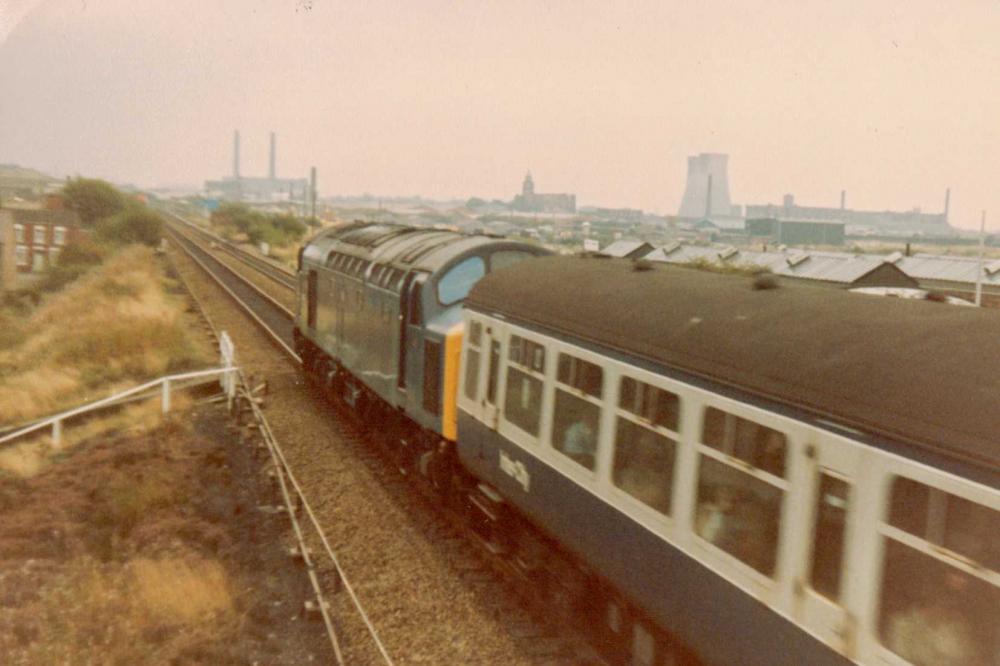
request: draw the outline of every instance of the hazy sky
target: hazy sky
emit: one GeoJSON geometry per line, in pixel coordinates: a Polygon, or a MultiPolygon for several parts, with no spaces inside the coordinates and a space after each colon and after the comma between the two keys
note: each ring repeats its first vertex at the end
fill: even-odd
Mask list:
{"type": "Polygon", "coordinates": [[[734,203],[778,202],[789,191],[803,204],[838,206],[840,189],[847,189],[850,208],[941,210],[945,186],[952,186],[952,223],[978,227],[980,209],[989,209],[993,227],[1000,227],[1000,1],[990,1],[586,2],[502,2],[271,0],[0,0],[0,161],[33,166],[57,175],[77,173],[144,185],[190,183],[230,174],[232,131],[242,130],[243,175],[265,174],[269,130],[278,132],[278,175],[306,176],[311,165],[318,167],[321,194],[371,193],[426,196],[511,198],[529,168],[540,192],[575,192],[581,205],[631,206],[674,213],[683,192],[687,155],[710,151],[730,154],[730,187],[734,203]]]}

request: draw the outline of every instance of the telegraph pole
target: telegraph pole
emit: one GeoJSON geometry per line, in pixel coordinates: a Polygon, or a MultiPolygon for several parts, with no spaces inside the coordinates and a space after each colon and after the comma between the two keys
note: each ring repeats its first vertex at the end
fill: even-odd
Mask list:
{"type": "Polygon", "coordinates": [[[981,307],[983,266],[984,254],[985,228],[986,212],[984,209],[982,212],[979,242],[979,249],[977,265],[977,271],[975,295],[975,306],[981,307]]]}

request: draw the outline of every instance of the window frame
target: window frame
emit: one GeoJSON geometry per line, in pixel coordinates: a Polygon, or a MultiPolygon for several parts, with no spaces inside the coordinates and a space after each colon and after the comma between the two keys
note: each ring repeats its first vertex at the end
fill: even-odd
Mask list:
{"type": "MultiPolygon", "coordinates": [[[[677,389],[663,386],[662,382],[650,381],[648,377],[644,378],[630,366],[621,363],[619,368],[613,368],[611,373],[615,379],[614,385],[606,388],[610,406],[611,431],[609,460],[607,473],[608,485],[612,493],[662,521],[673,522],[678,510],[679,474],[682,469],[682,449],[684,445],[682,435],[684,428],[684,406],[686,401],[677,389]],[[644,428],[655,436],[662,437],[673,443],[674,455],[672,477],[670,481],[670,512],[664,513],[647,504],[616,484],[614,463],[618,448],[617,436],[619,419],[624,420],[637,427],[644,428]],[[676,431],[644,418],[621,406],[622,384],[626,379],[670,393],[676,397],[678,402],[678,427],[676,431]]],[[[609,374],[605,367],[605,375],[609,374]]]]}
{"type": "MultiPolygon", "coordinates": [[[[788,508],[788,498],[794,494],[794,487],[791,479],[795,478],[794,464],[795,452],[795,428],[784,425],[768,412],[744,403],[719,399],[707,390],[700,401],[692,437],[695,461],[692,468],[689,512],[691,541],[701,553],[711,553],[713,561],[730,563],[752,579],[769,587],[783,585],[783,575],[788,565],[784,560],[789,547],[787,533],[789,523],[797,523],[799,519],[788,508]],[[781,501],[778,513],[777,540],[774,553],[775,558],[774,571],[770,574],[763,573],[750,564],[699,535],[696,528],[696,519],[699,508],[698,498],[702,475],[702,460],[705,456],[720,464],[779,490],[781,494],[781,501]],[[704,425],[706,415],[710,407],[782,433],[785,438],[785,477],[778,477],[725,452],[704,443],[704,425]]],[[[796,533],[791,538],[796,549],[805,548],[812,534],[810,530],[805,537],[796,533]]]]}
{"type": "Polygon", "coordinates": [[[55,226],[53,232],[53,245],[57,246],[61,246],[65,245],[66,241],[66,236],[67,228],[63,226],[55,226]]]}
{"type": "Polygon", "coordinates": [[[519,327],[513,331],[508,326],[502,338],[498,371],[497,404],[499,411],[498,429],[501,434],[525,448],[537,449],[539,442],[544,439],[546,422],[548,376],[552,369],[551,356],[551,347],[542,342],[536,334],[519,327]],[[507,386],[511,367],[539,381],[541,385],[541,392],[539,409],[538,434],[534,435],[507,417],[507,386]],[[515,363],[509,359],[514,336],[535,344],[544,350],[543,370],[541,372],[532,368],[530,364],[524,366],[519,362],[515,363]]]}
{"type": "MultiPolygon", "coordinates": [[[[885,472],[883,497],[875,523],[875,530],[880,537],[892,539],[917,550],[922,554],[983,580],[1000,588],[1000,571],[994,571],[962,554],[893,525],[889,522],[891,515],[893,481],[897,478],[904,478],[982,506],[1000,513],[1000,500],[986,492],[978,493],[964,482],[910,463],[893,465],[885,472]]],[[[879,561],[881,565],[886,547],[881,542],[879,561]]],[[[880,579],[877,592],[877,601],[881,602],[882,584],[880,579]]]]}
{"type": "Polygon", "coordinates": [[[47,239],[46,226],[42,224],[33,224],[32,241],[32,245],[47,245],[47,239]]]}

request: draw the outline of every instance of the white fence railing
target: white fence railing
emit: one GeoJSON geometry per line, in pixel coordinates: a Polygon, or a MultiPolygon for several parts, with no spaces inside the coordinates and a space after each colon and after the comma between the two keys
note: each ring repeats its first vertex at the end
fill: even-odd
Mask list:
{"type": "Polygon", "coordinates": [[[97,401],[89,403],[38,421],[0,437],[0,447],[7,443],[20,439],[34,432],[50,428],[52,443],[58,446],[61,442],[64,421],[90,412],[132,400],[145,393],[154,395],[159,389],[162,413],[170,412],[172,391],[182,389],[201,382],[196,381],[217,376],[230,404],[235,396],[239,369],[235,364],[235,351],[233,343],[226,332],[222,332],[220,339],[220,347],[222,367],[165,376],[97,401]]]}

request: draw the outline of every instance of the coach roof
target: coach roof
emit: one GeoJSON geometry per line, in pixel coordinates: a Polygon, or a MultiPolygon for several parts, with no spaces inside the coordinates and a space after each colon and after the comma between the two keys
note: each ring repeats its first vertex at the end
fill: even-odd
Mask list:
{"type": "Polygon", "coordinates": [[[750,277],[715,274],[688,268],[645,264],[640,271],[629,260],[591,257],[550,257],[520,264],[517,271],[501,271],[481,279],[465,301],[467,307],[530,324],[809,411],[830,420],[996,468],[1000,461],[1000,371],[1000,314],[994,311],[855,294],[796,284],[756,291],[750,277]]]}

